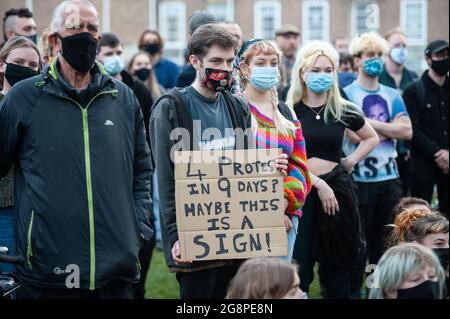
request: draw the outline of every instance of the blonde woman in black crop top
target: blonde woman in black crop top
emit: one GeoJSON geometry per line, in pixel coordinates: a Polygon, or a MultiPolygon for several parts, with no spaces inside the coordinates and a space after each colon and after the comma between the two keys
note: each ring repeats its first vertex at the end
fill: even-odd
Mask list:
{"type": "Polygon", "coordinates": [[[308,163],[311,173],[314,189],[306,201],[303,220],[300,226],[303,231],[308,230],[297,238],[298,246],[293,256],[300,262],[302,290],[307,291],[312,280],[313,253],[319,258],[321,279],[327,298],[348,298],[350,293],[348,268],[351,263],[356,261],[356,240],[350,241],[339,233],[351,233],[354,239],[359,236],[359,217],[355,195],[352,197],[352,186],[350,174],[355,165],[372,151],[379,142],[377,134],[352,104],[342,98],[339,90],[337,76],[338,54],[328,43],[312,42],[304,46],[298,57],[292,78],[292,85],[287,98],[288,105],[293,108],[302,124],[306,143],[308,163]],[[342,144],[347,130],[354,132],[361,141],[358,149],[348,157],[342,158],[342,144]],[[320,234],[318,241],[314,246],[317,251],[312,252],[312,236],[313,232],[320,234]],[[351,222],[342,223],[347,217],[351,222]]]}

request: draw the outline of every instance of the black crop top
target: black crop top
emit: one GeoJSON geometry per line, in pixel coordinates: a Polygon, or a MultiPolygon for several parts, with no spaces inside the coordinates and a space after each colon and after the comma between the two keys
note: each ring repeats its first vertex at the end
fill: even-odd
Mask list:
{"type": "Polygon", "coordinates": [[[308,159],[313,157],[337,163],[340,163],[342,156],[342,148],[345,130],[347,128],[353,131],[358,131],[364,126],[365,120],[362,115],[355,114],[347,112],[343,114],[341,121],[331,121],[325,124],[323,107],[314,108],[312,110],[302,102],[295,105],[295,111],[299,120],[300,120],[305,141],[307,154],[308,159]],[[317,114],[321,111],[319,120],[316,118],[317,114]]]}

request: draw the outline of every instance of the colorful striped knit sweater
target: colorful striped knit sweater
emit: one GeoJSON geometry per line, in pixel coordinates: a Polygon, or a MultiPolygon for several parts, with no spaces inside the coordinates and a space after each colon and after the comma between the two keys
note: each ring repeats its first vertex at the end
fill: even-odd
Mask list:
{"type": "Polygon", "coordinates": [[[283,135],[276,129],[274,121],[258,111],[255,106],[249,104],[250,110],[259,126],[256,135],[256,144],[257,148],[281,148],[283,152],[289,156],[288,174],[285,178],[284,183],[284,188],[285,198],[288,199],[289,205],[286,213],[301,217],[302,213],[302,208],[306,198],[312,186],[310,174],[307,165],[307,159],[305,142],[300,123],[297,119],[294,123],[297,128],[295,133],[295,137],[290,135],[283,135]]]}

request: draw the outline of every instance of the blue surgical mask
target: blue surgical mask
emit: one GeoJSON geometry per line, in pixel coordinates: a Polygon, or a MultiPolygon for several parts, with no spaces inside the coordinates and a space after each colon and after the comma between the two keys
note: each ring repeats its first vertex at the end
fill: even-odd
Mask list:
{"type": "Polygon", "coordinates": [[[396,64],[400,65],[404,65],[406,62],[408,58],[409,53],[407,48],[401,47],[399,48],[392,48],[391,51],[391,55],[390,53],[391,58],[396,64]]]}
{"type": "Polygon", "coordinates": [[[267,91],[274,87],[278,87],[280,82],[280,78],[279,71],[277,67],[252,67],[252,74],[250,79],[250,83],[258,90],[263,91],[267,91]]]}
{"type": "Polygon", "coordinates": [[[327,92],[331,89],[334,84],[334,78],[333,73],[309,73],[306,80],[306,84],[309,89],[313,92],[317,94],[321,94],[327,92]]]}
{"type": "Polygon", "coordinates": [[[373,77],[377,77],[381,75],[383,71],[384,67],[384,62],[382,58],[375,58],[370,60],[366,60],[364,63],[364,70],[369,76],[373,77]]]}
{"type": "Polygon", "coordinates": [[[104,63],[103,64],[106,72],[113,77],[119,74],[124,68],[124,62],[122,58],[118,56],[112,56],[104,59],[104,63]]]}

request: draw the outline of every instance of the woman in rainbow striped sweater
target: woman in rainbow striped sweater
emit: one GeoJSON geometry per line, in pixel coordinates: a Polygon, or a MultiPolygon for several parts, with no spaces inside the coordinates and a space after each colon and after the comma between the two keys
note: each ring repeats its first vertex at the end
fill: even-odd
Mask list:
{"type": "Polygon", "coordinates": [[[281,53],[267,41],[261,40],[252,40],[245,43],[238,56],[240,84],[243,90],[243,95],[248,103],[253,117],[253,127],[255,128],[257,148],[281,148],[288,158],[288,170],[284,182],[285,204],[285,223],[288,234],[288,255],[282,258],[291,261],[297,233],[299,219],[302,214],[302,207],[311,188],[311,180],[307,164],[306,148],[301,126],[294,113],[286,104],[278,101],[277,87],[280,81],[279,66],[281,57],[281,53]]]}

